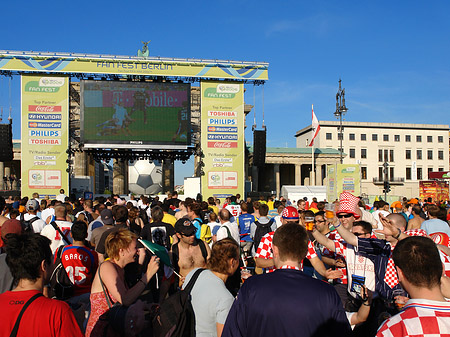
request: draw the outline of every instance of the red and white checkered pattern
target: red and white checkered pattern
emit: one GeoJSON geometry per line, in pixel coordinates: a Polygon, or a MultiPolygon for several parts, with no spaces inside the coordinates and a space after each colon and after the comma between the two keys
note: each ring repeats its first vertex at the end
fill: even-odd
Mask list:
{"type": "Polygon", "coordinates": [[[426,231],[422,229],[412,229],[404,231],[404,233],[410,236],[421,236],[426,237],[428,236],[426,231]]]}
{"type": "Polygon", "coordinates": [[[357,213],[359,198],[355,197],[355,196],[348,192],[342,192],[340,196],[339,203],[339,207],[337,211],[336,210],[336,214],[343,213],[350,213],[354,215],[355,219],[357,219],[361,216],[357,213]]]}
{"type": "MultiPolygon", "coordinates": [[[[254,258],[273,259],[273,252],[272,248],[273,244],[273,238],[274,232],[270,232],[262,237],[254,258]]],[[[311,259],[318,256],[311,241],[308,241],[308,249],[306,258],[311,259]]],[[[267,272],[273,272],[275,269],[275,267],[266,268],[267,272]]]]}
{"type": "MultiPolygon", "coordinates": [[[[336,231],[335,240],[335,258],[336,260],[341,259],[345,260],[346,256],[345,251],[346,253],[347,244],[337,232],[336,231]]],[[[339,279],[342,281],[342,284],[348,284],[347,269],[346,267],[337,267],[336,270],[340,270],[343,274],[342,278],[339,279]]]]}
{"type": "Polygon", "coordinates": [[[444,271],[447,277],[450,277],[450,258],[447,254],[440,250],[439,251],[442,264],[443,262],[444,271]]]}
{"type": "Polygon", "coordinates": [[[395,266],[392,256],[392,249],[395,247],[392,247],[390,256],[388,261],[387,268],[385,274],[384,281],[391,289],[398,285],[399,283],[395,266]]]}
{"type": "Polygon", "coordinates": [[[436,337],[441,336],[450,337],[450,303],[425,300],[421,299],[412,299],[407,302],[402,312],[386,320],[377,333],[376,337],[399,337],[403,336],[418,337],[436,337]]]}
{"type": "Polygon", "coordinates": [[[288,265],[284,265],[279,268],[281,269],[286,269],[301,270],[297,267],[288,265]]]}

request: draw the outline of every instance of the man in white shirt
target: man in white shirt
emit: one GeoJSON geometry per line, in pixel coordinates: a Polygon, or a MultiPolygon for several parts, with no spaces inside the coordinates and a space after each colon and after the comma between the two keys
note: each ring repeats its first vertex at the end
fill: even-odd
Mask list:
{"type": "Polygon", "coordinates": [[[39,202],[34,199],[31,199],[27,201],[26,207],[27,213],[21,215],[17,217],[17,221],[18,220],[22,222],[24,221],[29,223],[28,224],[32,227],[34,233],[40,233],[46,224],[46,223],[37,216],[37,212],[39,211],[40,207],[39,202]]]}
{"type": "Polygon", "coordinates": [[[54,199],[55,200],[51,200],[49,207],[45,209],[41,212],[41,219],[48,224],[49,223],[50,223],[52,217],[55,213],[54,207],[60,202],[58,201],[54,199]]]}
{"type": "Polygon", "coordinates": [[[65,194],[65,193],[64,189],[60,189],[59,193],[60,191],[60,193],[56,198],[56,200],[61,201],[63,203],[65,202],[65,198],[67,197],[65,194]]]}
{"type": "Polygon", "coordinates": [[[72,239],[70,234],[71,232],[72,222],[66,221],[67,211],[65,205],[59,205],[54,208],[55,214],[55,222],[61,231],[65,236],[69,242],[68,242],[61,236],[60,232],[55,229],[52,224],[47,224],[40,233],[44,236],[51,240],[51,245],[52,253],[54,254],[57,248],[62,245],[67,245],[72,243],[72,239]]]}
{"type": "Polygon", "coordinates": [[[227,209],[222,209],[219,213],[219,218],[221,225],[221,226],[217,233],[217,241],[229,237],[229,234],[239,245],[240,241],[239,229],[236,222],[230,222],[231,214],[227,209]]]}

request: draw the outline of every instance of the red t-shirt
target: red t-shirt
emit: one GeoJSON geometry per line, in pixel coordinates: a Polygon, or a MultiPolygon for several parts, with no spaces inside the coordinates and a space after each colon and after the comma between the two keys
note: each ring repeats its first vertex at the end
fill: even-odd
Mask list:
{"type": "MultiPolygon", "coordinates": [[[[70,245],[58,248],[59,249],[64,249],[62,253],[61,260],[67,274],[74,285],[74,297],[91,291],[91,287],[98,265],[98,256],[96,252],[90,248],[70,245]]],[[[57,252],[55,254],[55,258],[56,260],[57,252]]]]}
{"type": "MultiPolygon", "coordinates": [[[[83,336],[71,310],[68,304],[62,301],[50,299],[42,296],[33,301],[25,311],[20,322],[17,337],[26,337],[30,336],[37,337],[73,337],[81,337],[83,336]]],[[[9,291],[0,295],[1,320],[0,329],[0,336],[9,336],[13,328],[19,314],[24,304],[33,296],[38,293],[37,289],[27,291],[9,291]]]]}

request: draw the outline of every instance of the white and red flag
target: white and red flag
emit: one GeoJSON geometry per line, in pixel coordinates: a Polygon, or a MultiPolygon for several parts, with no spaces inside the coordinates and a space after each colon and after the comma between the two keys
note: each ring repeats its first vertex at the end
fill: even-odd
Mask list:
{"type": "Polygon", "coordinates": [[[310,144],[307,146],[313,146],[314,144],[314,140],[317,136],[320,129],[319,121],[318,120],[315,114],[313,108],[313,104],[312,106],[312,138],[310,144]]]}

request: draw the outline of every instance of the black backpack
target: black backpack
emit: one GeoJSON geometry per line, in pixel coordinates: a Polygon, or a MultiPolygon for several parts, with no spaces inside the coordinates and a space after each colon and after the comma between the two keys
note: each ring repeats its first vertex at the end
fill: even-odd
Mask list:
{"type": "Polygon", "coordinates": [[[74,285],[69,278],[65,269],[62,263],[61,257],[64,250],[65,246],[59,246],[56,252],[55,268],[51,276],[50,281],[50,286],[53,293],[52,297],[61,300],[66,300],[72,297],[74,293],[73,290],[74,285]]]}
{"type": "Polygon", "coordinates": [[[254,243],[255,251],[257,251],[259,244],[263,236],[272,231],[271,228],[271,227],[273,223],[273,219],[269,219],[271,220],[266,224],[262,224],[257,221],[255,221],[256,228],[255,233],[253,240],[254,243]]]}
{"type": "Polygon", "coordinates": [[[159,310],[153,319],[153,337],[188,337],[195,336],[195,316],[191,302],[191,297],[190,293],[199,275],[204,269],[198,269],[193,275],[191,279],[185,288],[166,299],[159,308],[159,310]]]}
{"type": "Polygon", "coordinates": [[[143,220],[144,224],[150,223],[149,222],[149,218],[147,212],[147,211],[149,207],[148,205],[145,209],[140,208],[140,218],[143,220]]]}
{"type": "Polygon", "coordinates": [[[22,225],[24,232],[34,232],[32,225],[36,220],[40,220],[38,216],[34,216],[34,217],[28,220],[26,220],[24,219],[24,215],[23,212],[20,216],[20,221],[22,225]]]}

